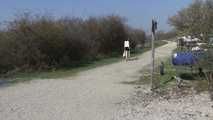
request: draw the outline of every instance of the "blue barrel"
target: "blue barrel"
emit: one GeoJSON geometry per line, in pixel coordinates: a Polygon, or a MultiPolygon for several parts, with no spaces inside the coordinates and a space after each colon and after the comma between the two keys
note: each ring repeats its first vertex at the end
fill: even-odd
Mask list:
{"type": "Polygon", "coordinates": [[[174,65],[178,66],[189,65],[195,65],[198,61],[198,60],[197,56],[193,55],[195,54],[191,52],[180,52],[173,54],[172,59],[173,66],[174,65]]]}

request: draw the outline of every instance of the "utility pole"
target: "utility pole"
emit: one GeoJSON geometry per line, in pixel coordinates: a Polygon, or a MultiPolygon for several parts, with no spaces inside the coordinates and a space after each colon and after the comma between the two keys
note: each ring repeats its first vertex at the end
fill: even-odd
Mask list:
{"type": "Polygon", "coordinates": [[[155,32],[157,29],[157,23],[153,18],[152,23],[152,46],[151,61],[151,89],[152,91],[154,87],[153,83],[154,77],[155,61],[155,48],[154,44],[155,38],[155,32]]]}

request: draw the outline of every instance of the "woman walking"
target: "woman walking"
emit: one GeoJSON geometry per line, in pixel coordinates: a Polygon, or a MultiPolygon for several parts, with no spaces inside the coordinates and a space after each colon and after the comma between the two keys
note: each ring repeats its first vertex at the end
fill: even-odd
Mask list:
{"type": "Polygon", "coordinates": [[[130,45],[129,40],[130,39],[124,41],[124,51],[123,56],[125,57],[126,61],[127,61],[130,56],[130,45]]]}

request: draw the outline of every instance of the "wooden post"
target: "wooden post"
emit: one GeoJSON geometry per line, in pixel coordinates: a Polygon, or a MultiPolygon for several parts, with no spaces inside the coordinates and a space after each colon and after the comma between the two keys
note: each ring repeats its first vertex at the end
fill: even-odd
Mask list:
{"type": "Polygon", "coordinates": [[[155,32],[157,29],[157,22],[154,20],[152,20],[152,46],[151,61],[151,90],[153,90],[154,86],[153,82],[154,78],[154,73],[155,69],[154,71],[155,67],[155,48],[154,44],[155,40],[155,32]]]}
{"type": "Polygon", "coordinates": [[[152,47],[151,60],[151,90],[152,90],[154,86],[153,85],[153,80],[154,78],[153,79],[154,75],[154,61],[155,57],[154,59],[155,55],[155,51],[154,46],[155,36],[153,32],[152,35],[152,47]]]}

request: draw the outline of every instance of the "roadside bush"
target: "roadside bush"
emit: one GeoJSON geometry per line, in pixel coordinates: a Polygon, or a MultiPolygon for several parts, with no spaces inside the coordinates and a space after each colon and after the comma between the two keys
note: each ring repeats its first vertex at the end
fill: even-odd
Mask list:
{"type": "Polygon", "coordinates": [[[135,48],[137,44],[138,45],[144,46],[146,38],[145,32],[143,30],[137,29],[133,29],[129,28],[128,30],[129,32],[128,31],[129,35],[128,34],[130,41],[132,49],[133,48],[135,48]]]}
{"type": "Polygon", "coordinates": [[[137,37],[131,37],[123,19],[118,16],[94,17],[85,20],[78,18],[70,18],[68,17],[57,19],[51,16],[45,16],[33,15],[24,13],[20,15],[14,20],[8,23],[7,28],[0,32],[0,73],[5,73],[11,70],[40,70],[53,68],[64,67],[69,67],[76,66],[87,61],[91,61],[97,59],[98,56],[110,56],[115,53],[117,54],[121,54],[123,47],[123,42],[130,37],[136,41],[144,39],[145,34],[137,37]]]}

